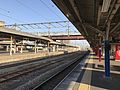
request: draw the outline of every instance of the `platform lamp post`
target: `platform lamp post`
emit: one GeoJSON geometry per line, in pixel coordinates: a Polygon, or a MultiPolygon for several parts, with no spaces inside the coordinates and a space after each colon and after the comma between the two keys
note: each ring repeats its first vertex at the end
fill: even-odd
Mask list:
{"type": "Polygon", "coordinates": [[[67,28],[68,34],[68,38],[70,35],[70,30],[69,21],[68,23],[68,30],[67,28]]]}
{"type": "Polygon", "coordinates": [[[50,32],[51,26],[50,28],[51,24],[52,23],[49,23],[48,30],[48,36],[50,39],[50,32]]]}
{"type": "Polygon", "coordinates": [[[109,54],[110,47],[109,38],[110,24],[110,20],[107,25],[107,27],[105,37],[104,45],[105,47],[104,46],[105,50],[105,77],[108,78],[110,77],[110,52],[109,54]]]}

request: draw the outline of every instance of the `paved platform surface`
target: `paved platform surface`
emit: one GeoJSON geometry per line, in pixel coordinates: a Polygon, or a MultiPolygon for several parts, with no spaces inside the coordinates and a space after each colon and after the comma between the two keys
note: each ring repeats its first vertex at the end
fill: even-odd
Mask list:
{"type": "Polygon", "coordinates": [[[111,76],[110,78],[106,78],[104,75],[104,60],[103,60],[100,62],[99,63],[98,56],[97,58],[94,54],[90,54],[87,58],[82,61],[76,68],[68,77],[64,79],[62,83],[57,86],[55,90],[120,90],[120,62],[118,61],[112,60],[110,61],[111,65],[110,67],[111,71],[111,76]]]}
{"type": "Polygon", "coordinates": [[[63,54],[63,52],[50,52],[48,55],[48,52],[36,52],[38,53],[31,52],[27,52],[25,53],[18,53],[11,55],[8,54],[10,53],[4,53],[0,54],[0,64],[4,64],[7,63],[5,64],[11,63],[23,61],[30,59],[39,58],[50,56],[59,55],[63,54]]]}
{"type": "Polygon", "coordinates": [[[81,82],[80,80],[80,85],[79,90],[120,90],[120,62],[118,61],[111,60],[110,62],[111,66],[110,67],[111,71],[111,75],[110,78],[106,78],[104,74],[105,70],[104,72],[104,61],[103,59],[100,63],[97,57],[93,54],[90,54],[88,64],[87,62],[84,68],[85,72],[83,76],[81,82]],[[96,66],[97,63],[97,68],[96,66]]]}

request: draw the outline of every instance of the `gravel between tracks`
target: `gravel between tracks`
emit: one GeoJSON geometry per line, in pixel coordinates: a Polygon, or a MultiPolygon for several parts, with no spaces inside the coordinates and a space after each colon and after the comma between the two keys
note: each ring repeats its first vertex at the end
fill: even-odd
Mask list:
{"type": "Polygon", "coordinates": [[[30,81],[27,83],[23,85],[16,88],[15,90],[32,90],[33,88],[41,83],[46,80],[50,77],[57,73],[59,72],[57,71],[61,71],[67,66],[69,65],[67,64],[69,64],[75,60],[81,56],[78,57],[73,59],[73,61],[69,62],[70,63],[66,63],[62,65],[58,66],[55,68],[47,72],[46,72],[43,74],[37,77],[31,81],[30,81]]]}
{"type": "Polygon", "coordinates": [[[35,84],[31,83],[34,82],[35,83],[36,82],[36,85],[39,81],[38,82],[35,80],[39,80],[42,81],[40,80],[44,81],[41,79],[46,79],[48,76],[46,75],[52,75],[52,73],[54,73],[58,71],[58,68],[65,67],[69,61],[69,59],[67,59],[67,58],[71,56],[71,59],[75,57],[80,54],[80,52],[75,54],[66,55],[63,57],[61,57],[61,60],[64,59],[63,62],[66,58],[67,60],[65,65],[65,62],[64,65],[60,64],[62,65],[57,65],[57,63],[54,67],[54,64],[52,68],[52,66],[48,67],[48,69],[42,71],[41,70],[30,74],[25,77],[24,76],[19,78],[20,79],[15,79],[9,82],[10,83],[7,82],[0,85],[0,90],[11,90],[15,89],[15,88],[19,90],[23,90],[25,87],[26,89],[25,90],[30,90],[26,88],[25,84],[26,85],[31,86],[31,87],[35,85],[35,84]],[[43,73],[41,75],[40,71],[41,72],[43,73]],[[40,79],[38,79],[39,77],[40,79]],[[18,87],[19,85],[20,87],[18,87]],[[22,88],[20,89],[18,88],[22,88]],[[48,74],[49,73],[51,74],[48,74]],[[38,78],[35,78],[36,77],[38,78]],[[20,84],[17,84],[18,83],[20,84]],[[34,85],[31,85],[32,84],[34,85]]]}

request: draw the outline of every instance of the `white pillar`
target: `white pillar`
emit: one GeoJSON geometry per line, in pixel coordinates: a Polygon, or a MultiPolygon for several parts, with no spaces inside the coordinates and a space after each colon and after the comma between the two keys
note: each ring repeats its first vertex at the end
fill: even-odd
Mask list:
{"type": "Polygon", "coordinates": [[[50,44],[49,46],[50,42],[49,41],[47,47],[48,45],[48,57],[50,54],[50,44]]]}
{"type": "Polygon", "coordinates": [[[48,46],[47,44],[48,48],[48,52],[49,52],[50,46],[48,41],[48,46]]]}
{"type": "Polygon", "coordinates": [[[39,51],[37,46],[37,53],[39,51]]]}
{"type": "Polygon", "coordinates": [[[6,51],[9,51],[9,46],[7,44],[6,49],[6,51]]]}
{"type": "Polygon", "coordinates": [[[56,47],[56,51],[58,52],[58,44],[56,47]]]}
{"type": "Polygon", "coordinates": [[[16,51],[18,51],[18,47],[16,47],[16,51]]]}
{"type": "Polygon", "coordinates": [[[23,53],[23,46],[21,44],[21,48],[20,53],[23,53]]]}
{"type": "Polygon", "coordinates": [[[36,44],[36,39],[35,42],[34,41],[35,44],[35,48],[34,46],[35,49],[35,53],[37,53],[36,44]]]}
{"type": "Polygon", "coordinates": [[[20,53],[23,53],[23,46],[24,42],[22,40],[22,44],[20,48],[21,48],[20,53]]]}
{"type": "Polygon", "coordinates": [[[16,53],[16,42],[15,40],[14,47],[14,53],[16,53]]]}
{"type": "Polygon", "coordinates": [[[10,42],[11,40],[10,45],[10,55],[12,55],[12,45],[13,39],[12,41],[12,37],[11,35],[10,42]]]}
{"type": "Polygon", "coordinates": [[[53,52],[55,52],[55,45],[53,45],[53,52]]]}

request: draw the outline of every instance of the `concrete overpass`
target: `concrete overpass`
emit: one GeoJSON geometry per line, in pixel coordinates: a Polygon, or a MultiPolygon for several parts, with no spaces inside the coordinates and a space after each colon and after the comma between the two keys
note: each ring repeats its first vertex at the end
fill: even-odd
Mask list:
{"type": "MultiPolygon", "coordinates": [[[[56,40],[85,40],[85,38],[81,35],[51,35],[49,38],[55,41],[56,40]]],[[[49,37],[47,36],[42,36],[45,37],[49,37]]]]}
{"type": "Polygon", "coordinates": [[[79,32],[73,31],[75,32],[72,31],[68,32],[40,32],[34,33],[39,36],[47,37],[55,41],[56,40],[85,40],[85,39],[79,32]]]}

